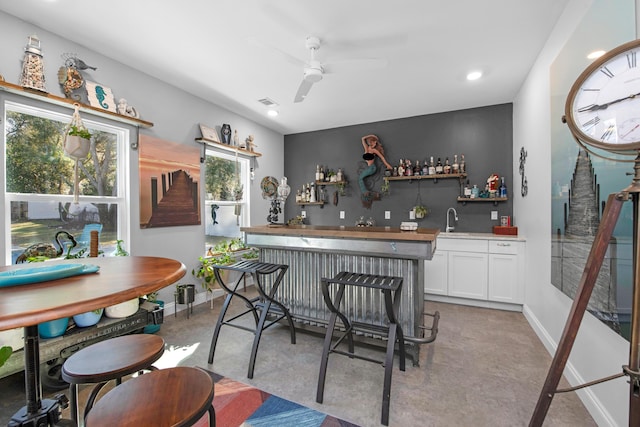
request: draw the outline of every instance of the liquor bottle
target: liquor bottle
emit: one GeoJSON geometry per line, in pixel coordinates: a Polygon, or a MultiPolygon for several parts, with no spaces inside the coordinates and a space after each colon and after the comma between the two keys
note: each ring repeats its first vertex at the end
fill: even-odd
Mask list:
{"type": "Polygon", "coordinates": [[[337,174],[337,182],[342,182],[344,178],[342,169],[340,168],[339,167],[337,174]]]}
{"type": "Polygon", "coordinates": [[[324,181],[325,179],[324,167],[322,165],[320,168],[319,178],[318,181],[324,181]]]}
{"type": "Polygon", "coordinates": [[[401,158],[397,169],[398,171],[398,176],[404,176],[405,169],[404,166],[404,162],[401,158]]]}
{"type": "Polygon", "coordinates": [[[414,176],[418,176],[421,175],[421,168],[419,162],[419,160],[416,160],[416,162],[414,166],[413,173],[414,176]]]}
{"type": "Polygon", "coordinates": [[[320,180],[320,165],[317,165],[316,170],[315,176],[315,180],[318,181],[320,180]]]}
{"type": "Polygon", "coordinates": [[[458,163],[458,157],[456,153],[454,156],[454,161],[452,165],[452,173],[456,174],[460,172],[459,164],[458,163]]]}
{"type": "Polygon", "coordinates": [[[451,166],[448,157],[446,157],[445,162],[443,169],[444,174],[450,174],[451,172],[451,166]]]}
{"type": "Polygon", "coordinates": [[[412,162],[408,159],[407,158],[405,165],[405,176],[412,176],[413,174],[413,169],[411,163],[412,162]]]}
{"type": "Polygon", "coordinates": [[[504,198],[508,197],[507,196],[507,188],[504,181],[504,177],[501,177],[501,184],[499,188],[499,197],[504,198]]]}
{"type": "Polygon", "coordinates": [[[309,202],[312,203],[313,203],[317,202],[316,193],[316,189],[315,182],[313,183],[311,183],[310,190],[310,198],[309,202]]]}
{"type": "Polygon", "coordinates": [[[295,199],[296,203],[300,203],[302,201],[302,197],[301,192],[298,188],[295,199]]]}
{"type": "Polygon", "coordinates": [[[466,166],[464,154],[461,154],[461,159],[460,163],[459,168],[460,173],[466,173],[466,166]]]}
{"type": "Polygon", "coordinates": [[[466,197],[470,198],[472,193],[471,188],[469,182],[469,180],[467,180],[466,183],[464,190],[464,197],[466,197]]]}
{"type": "Polygon", "coordinates": [[[443,168],[442,161],[441,163],[441,158],[438,158],[438,160],[436,164],[435,170],[436,174],[443,174],[444,169],[443,168]]]}
{"type": "Polygon", "coordinates": [[[427,160],[425,158],[424,164],[423,162],[422,170],[421,174],[424,175],[429,175],[429,169],[427,160]]]}
{"type": "Polygon", "coordinates": [[[436,173],[436,169],[435,169],[433,156],[430,157],[429,170],[429,175],[435,175],[436,173]]]}

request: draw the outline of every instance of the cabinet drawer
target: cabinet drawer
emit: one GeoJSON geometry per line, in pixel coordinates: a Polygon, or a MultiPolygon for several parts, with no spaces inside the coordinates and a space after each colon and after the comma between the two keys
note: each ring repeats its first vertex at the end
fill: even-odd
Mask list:
{"type": "Polygon", "coordinates": [[[488,241],[480,239],[466,239],[452,238],[448,239],[444,238],[438,238],[436,242],[436,250],[440,249],[443,250],[453,251],[474,252],[487,253],[488,249],[488,241]]]}
{"type": "Polygon", "coordinates": [[[511,241],[507,241],[493,240],[489,242],[489,253],[504,254],[518,254],[519,242],[511,241]]]}

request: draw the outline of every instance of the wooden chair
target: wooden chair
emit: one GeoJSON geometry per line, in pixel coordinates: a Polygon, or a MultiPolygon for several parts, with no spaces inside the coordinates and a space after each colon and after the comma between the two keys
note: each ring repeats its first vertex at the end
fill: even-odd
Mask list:
{"type": "Polygon", "coordinates": [[[155,370],[152,364],[162,356],[165,346],[164,340],[159,336],[147,334],[132,334],[108,339],[81,349],[66,360],[61,371],[62,378],[70,384],[69,392],[71,417],[79,426],[83,426],[83,421],[94,404],[97,397],[102,388],[111,380],[115,380],[117,385],[121,384],[123,377],[144,370],[155,370]],[[83,416],[80,415],[78,401],[79,386],[85,384],[95,384],[86,403],[83,416]]]}
{"type": "Polygon", "coordinates": [[[151,426],[157,427],[166,426],[192,426],[208,412],[210,426],[215,427],[215,412],[212,404],[214,393],[214,382],[210,375],[202,369],[191,367],[176,367],[156,371],[131,379],[116,387],[103,396],[90,411],[86,419],[86,427],[128,427],[151,426]]]}

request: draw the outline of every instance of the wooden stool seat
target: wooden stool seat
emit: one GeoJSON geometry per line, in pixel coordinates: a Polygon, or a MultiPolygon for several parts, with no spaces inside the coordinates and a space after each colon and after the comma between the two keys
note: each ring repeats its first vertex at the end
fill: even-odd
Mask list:
{"type": "Polygon", "coordinates": [[[209,411],[209,426],[215,426],[215,414],[212,404],[214,393],[214,383],[210,375],[201,369],[192,367],[176,367],[155,371],[129,380],[105,394],[90,411],[86,419],[86,427],[103,427],[152,426],[156,427],[169,426],[192,426],[209,411]]]}
{"type": "Polygon", "coordinates": [[[121,384],[121,378],[146,369],[153,370],[152,364],[162,356],[165,346],[164,340],[159,336],[147,334],[132,334],[108,339],[89,346],[75,353],[65,361],[61,373],[62,379],[70,384],[70,393],[71,416],[80,426],[82,418],[78,412],[78,389],[80,384],[97,384],[92,391],[84,410],[85,417],[92,407],[99,392],[108,381],[116,380],[117,384],[121,384]]]}

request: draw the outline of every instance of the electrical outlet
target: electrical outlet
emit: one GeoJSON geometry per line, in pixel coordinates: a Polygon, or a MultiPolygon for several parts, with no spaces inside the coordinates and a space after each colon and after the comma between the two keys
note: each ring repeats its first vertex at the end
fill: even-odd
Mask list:
{"type": "Polygon", "coordinates": [[[415,212],[414,210],[410,210],[409,213],[409,219],[411,220],[415,220],[415,212]]]}
{"type": "Polygon", "coordinates": [[[391,219],[391,212],[389,211],[385,211],[385,219],[387,220],[391,219]]]}
{"type": "Polygon", "coordinates": [[[340,219],[345,219],[345,211],[340,211],[339,216],[340,219]]]}
{"type": "Polygon", "coordinates": [[[498,220],[498,211],[491,211],[491,220],[498,220]]]}
{"type": "Polygon", "coordinates": [[[301,216],[302,218],[306,218],[306,211],[304,210],[301,211],[301,216]]]}

